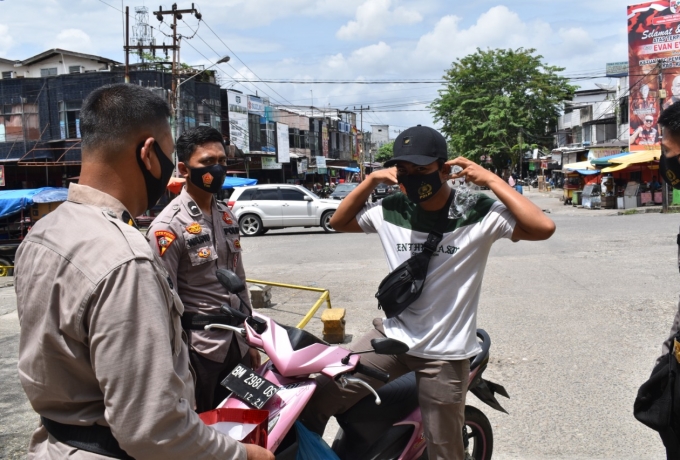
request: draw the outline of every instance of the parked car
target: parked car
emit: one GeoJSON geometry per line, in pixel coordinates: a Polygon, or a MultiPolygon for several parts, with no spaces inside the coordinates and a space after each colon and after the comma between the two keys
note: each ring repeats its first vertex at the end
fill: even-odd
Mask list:
{"type": "Polygon", "coordinates": [[[353,190],[360,184],[357,183],[341,183],[336,186],[335,190],[331,194],[329,198],[336,200],[341,200],[344,198],[353,190]]]}
{"type": "Polygon", "coordinates": [[[375,202],[389,195],[401,191],[398,185],[379,184],[372,192],[371,197],[372,202],[375,202]]]}
{"type": "Polygon", "coordinates": [[[323,199],[301,186],[282,184],[264,184],[252,186],[237,187],[227,202],[227,206],[231,209],[238,220],[241,233],[246,236],[257,236],[265,233],[271,229],[278,229],[290,227],[311,227],[320,226],[327,232],[334,232],[330,224],[330,220],[339,205],[338,201],[323,199]]]}

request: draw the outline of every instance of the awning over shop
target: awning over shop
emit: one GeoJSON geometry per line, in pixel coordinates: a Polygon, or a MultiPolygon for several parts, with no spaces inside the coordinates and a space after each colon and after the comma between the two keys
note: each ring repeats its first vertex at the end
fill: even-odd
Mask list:
{"type": "Polygon", "coordinates": [[[628,164],[618,164],[620,165],[616,165],[604,168],[602,170],[603,173],[609,173],[619,171],[625,169],[631,165],[628,164]]]}
{"type": "Polygon", "coordinates": [[[577,172],[582,175],[596,175],[601,173],[601,171],[596,169],[594,170],[575,170],[575,172],[577,172]]]}
{"type": "Polygon", "coordinates": [[[614,160],[614,159],[629,155],[631,153],[629,152],[622,152],[622,153],[606,156],[590,160],[590,164],[597,166],[607,166],[610,164],[610,160],[614,160]]]}
{"type": "Polygon", "coordinates": [[[610,160],[610,166],[602,170],[603,173],[609,173],[619,171],[627,168],[632,165],[657,161],[660,159],[661,154],[660,150],[646,150],[630,153],[610,160]]]}
{"type": "Polygon", "coordinates": [[[610,163],[621,164],[631,164],[644,163],[654,161],[659,161],[661,154],[661,150],[645,150],[635,152],[622,156],[610,161],[610,163]]]}
{"type": "Polygon", "coordinates": [[[574,163],[570,163],[563,166],[563,170],[569,170],[574,171],[587,170],[592,171],[597,169],[590,163],[590,161],[585,160],[587,161],[583,161],[574,163]]]}

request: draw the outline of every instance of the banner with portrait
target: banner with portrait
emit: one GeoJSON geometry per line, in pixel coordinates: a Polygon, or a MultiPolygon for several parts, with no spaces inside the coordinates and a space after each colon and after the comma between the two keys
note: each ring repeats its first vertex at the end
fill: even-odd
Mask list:
{"type": "Polygon", "coordinates": [[[680,100],[680,0],[661,0],[628,6],[629,70],[629,102],[630,150],[660,150],[660,136],[658,124],[658,117],[663,109],[680,100]]]}

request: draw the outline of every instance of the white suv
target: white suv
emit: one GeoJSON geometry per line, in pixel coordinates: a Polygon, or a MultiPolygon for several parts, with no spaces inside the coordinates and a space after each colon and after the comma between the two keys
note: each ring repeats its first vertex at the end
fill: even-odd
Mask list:
{"type": "Polygon", "coordinates": [[[282,184],[265,184],[235,188],[227,204],[238,220],[241,232],[246,236],[257,236],[263,234],[270,229],[279,229],[289,227],[307,227],[320,226],[327,232],[334,231],[330,225],[330,220],[340,203],[334,200],[323,199],[301,186],[282,184]]]}

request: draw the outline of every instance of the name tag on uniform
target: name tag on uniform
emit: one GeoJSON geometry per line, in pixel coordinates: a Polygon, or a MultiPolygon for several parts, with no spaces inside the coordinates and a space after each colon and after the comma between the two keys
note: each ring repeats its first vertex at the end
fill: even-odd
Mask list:
{"type": "Polygon", "coordinates": [[[234,395],[247,404],[257,409],[261,409],[267,402],[272,397],[279,391],[280,387],[260,376],[250,369],[245,366],[238,364],[226,378],[221,383],[221,385],[232,391],[234,395]]]}

